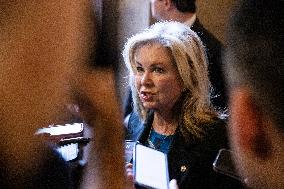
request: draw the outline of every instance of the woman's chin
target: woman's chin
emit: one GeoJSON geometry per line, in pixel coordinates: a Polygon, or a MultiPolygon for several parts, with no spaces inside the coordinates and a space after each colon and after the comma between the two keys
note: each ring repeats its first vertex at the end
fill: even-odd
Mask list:
{"type": "Polygon", "coordinates": [[[150,102],[143,102],[143,107],[146,109],[156,109],[157,107],[158,106],[154,103],[150,102]]]}

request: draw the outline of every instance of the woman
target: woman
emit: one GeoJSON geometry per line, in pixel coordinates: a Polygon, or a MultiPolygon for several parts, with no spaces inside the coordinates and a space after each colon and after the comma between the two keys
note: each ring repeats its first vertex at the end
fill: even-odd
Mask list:
{"type": "Polygon", "coordinates": [[[213,171],[212,164],[217,154],[219,149],[227,147],[226,133],[224,123],[219,117],[218,113],[211,107],[209,90],[210,86],[207,69],[207,60],[204,48],[200,39],[191,29],[181,23],[173,22],[162,22],[154,25],[145,31],[134,36],[129,39],[126,44],[123,53],[125,63],[129,71],[129,80],[132,92],[134,104],[134,111],[128,116],[126,139],[137,141],[145,145],[168,154],[168,162],[170,179],[176,179],[180,188],[232,188],[237,187],[237,183],[229,178],[213,171]]]}

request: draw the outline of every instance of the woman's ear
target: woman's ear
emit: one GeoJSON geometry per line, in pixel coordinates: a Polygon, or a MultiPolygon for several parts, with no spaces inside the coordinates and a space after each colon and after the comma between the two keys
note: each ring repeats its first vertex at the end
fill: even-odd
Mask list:
{"type": "Polygon", "coordinates": [[[257,158],[264,159],[268,158],[271,153],[271,143],[268,135],[267,124],[268,124],[267,117],[261,109],[254,100],[249,90],[245,88],[233,89],[230,95],[230,107],[231,111],[230,130],[231,138],[233,138],[234,144],[247,153],[252,154],[257,158]]]}

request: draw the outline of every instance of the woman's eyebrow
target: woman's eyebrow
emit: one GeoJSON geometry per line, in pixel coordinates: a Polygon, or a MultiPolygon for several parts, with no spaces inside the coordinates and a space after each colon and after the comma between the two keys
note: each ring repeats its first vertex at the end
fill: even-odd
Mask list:
{"type": "Polygon", "coordinates": [[[151,64],[151,67],[162,66],[163,66],[163,64],[158,62],[156,63],[151,64]]]}
{"type": "Polygon", "coordinates": [[[140,62],[136,61],[135,60],[135,64],[139,66],[143,66],[142,65],[140,62]]]}
{"type": "MultiPolygon", "coordinates": [[[[149,66],[151,67],[162,66],[163,68],[163,63],[157,62],[155,63],[153,63],[149,66]]],[[[135,61],[135,65],[138,66],[143,66],[139,61],[135,61]]]]}

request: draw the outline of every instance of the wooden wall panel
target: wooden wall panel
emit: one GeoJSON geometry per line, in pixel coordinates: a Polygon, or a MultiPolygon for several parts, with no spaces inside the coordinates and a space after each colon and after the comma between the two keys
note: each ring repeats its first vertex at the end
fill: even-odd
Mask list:
{"type": "Polygon", "coordinates": [[[197,0],[198,11],[197,13],[199,18],[205,27],[211,32],[219,39],[224,42],[224,34],[228,19],[230,11],[231,8],[234,2],[234,0],[197,0]]]}

